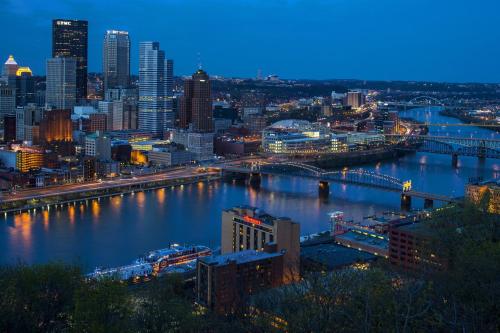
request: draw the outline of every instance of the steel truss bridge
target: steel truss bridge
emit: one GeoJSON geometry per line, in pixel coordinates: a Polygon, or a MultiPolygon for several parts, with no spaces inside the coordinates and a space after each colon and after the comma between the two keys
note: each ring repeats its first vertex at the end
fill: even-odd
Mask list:
{"type": "Polygon", "coordinates": [[[410,105],[419,105],[417,106],[424,105],[426,106],[431,105],[441,106],[445,104],[440,100],[434,97],[425,95],[423,96],[418,96],[410,100],[407,104],[410,105]]]}
{"type": "Polygon", "coordinates": [[[455,202],[461,202],[458,199],[442,195],[439,195],[411,190],[411,181],[404,181],[392,176],[359,169],[353,169],[330,171],[319,168],[305,163],[291,162],[283,161],[285,162],[262,162],[237,166],[233,165],[222,165],[216,166],[224,172],[255,175],[273,175],[299,177],[314,179],[318,180],[320,184],[320,191],[322,186],[326,186],[328,191],[328,183],[332,182],[344,184],[350,184],[378,188],[384,190],[401,193],[402,197],[402,204],[408,205],[412,201],[407,198],[416,197],[421,198],[432,205],[432,201],[455,202]]]}
{"type": "Polygon", "coordinates": [[[489,158],[500,159],[500,140],[490,139],[469,138],[459,137],[408,135],[386,135],[389,141],[396,143],[400,143],[400,149],[414,151],[442,154],[447,154],[457,156],[472,156],[482,158],[489,158]]]}
{"type": "Polygon", "coordinates": [[[386,103],[389,105],[399,107],[412,107],[410,108],[419,107],[442,106],[445,106],[444,102],[434,97],[430,96],[424,96],[418,96],[408,101],[390,102],[386,103]]]}

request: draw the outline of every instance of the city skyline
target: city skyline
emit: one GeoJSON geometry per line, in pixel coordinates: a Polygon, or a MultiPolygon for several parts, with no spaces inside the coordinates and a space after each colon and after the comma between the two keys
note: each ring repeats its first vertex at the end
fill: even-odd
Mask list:
{"type": "Polygon", "coordinates": [[[89,20],[89,72],[102,72],[102,39],[106,30],[113,29],[129,31],[131,38],[131,73],[138,74],[139,41],[158,40],[164,47],[167,58],[176,60],[176,74],[189,75],[198,62],[198,52],[204,67],[209,69],[212,74],[233,77],[255,77],[260,68],[264,75],[276,74],[284,78],[336,79],[347,78],[374,80],[402,80],[468,82],[499,82],[500,70],[496,60],[500,58],[500,48],[494,41],[499,39],[500,32],[491,28],[498,3],[488,0],[489,6],[473,6],[463,2],[443,1],[437,4],[430,1],[422,1],[403,4],[396,1],[386,0],[374,8],[367,0],[348,3],[341,1],[277,1],[269,4],[259,1],[243,1],[231,2],[220,0],[208,4],[191,1],[169,1],[142,6],[127,1],[119,8],[113,0],[103,5],[93,1],[82,3],[53,2],[41,5],[24,1],[2,1],[0,18],[8,25],[22,20],[27,23],[19,26],[16,34],[4,34],[0,39],[0,55],[6,59],[10,53],[21,63],[31,67],[35,75],[43,75],[45,61],[50,57],[51,39],[51,20],[57,18],[89,20]],[[199,26],[211,26],[211,32],[200,37],[199,26]],[[21,33],[32,36],[33,43],[17,38],[21,33]],[[113,8],[115,15],[102,15],[113,8]],[[226,29],[233,25],[238,29],[226,29]]]}

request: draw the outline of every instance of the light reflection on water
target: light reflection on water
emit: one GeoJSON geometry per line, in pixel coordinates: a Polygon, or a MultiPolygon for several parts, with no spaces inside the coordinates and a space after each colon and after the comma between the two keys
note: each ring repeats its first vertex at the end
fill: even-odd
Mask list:
{"type": "MultiPolygon", "coordinates": [[[[38,212],[32,215],[25,213],[9,216],[0,223],[0,262],[14,262],[19,259],[31,263],[59,259],[70,261],[79,258],[88,271],[97,266],[113,266],[127,263],[147,251],[164,247],[171,243],[204,244],[215,248],[220,244],[220,222],[221,210],[236,205],[247,204],[259,207],[273,215],[290,217],[300,222],[302,234],[306,234],[328,229],[327,213],[336,210],[343,211],[347,219],[357,219],[387,210],[399,210],[399,194],[344,184],[330,184],[330,197],[326,199],[318,198],[318,182],[309,179],[278,177],[263,177],[261,189],[253,189],[241,184],[220,182],[202,183],[124,195],[90,201],[86,204],[71,205],[38,212]]],[[[382,162],[361,167],[366,170],[390,175],[404,180],[411,179],[414,187],[419,190],[456,196],[463,195],[465,185],[470,177],[481,176],[485,179],[499,177],[500,167],[496,161],[487,160],[482,162],[470,157],[460,157],[458,169],[451,168],[451,156],[418,153],[397,160],[382,162]]],[[[468,136],[498,138],[498,134],[488,130],[465,127],[461,129],[439,127],[430,131],[434,134],[455,136],[459,133],[468,136]]],[[[436,122],[452,122],[451,118],[437,116],[435,111],[423,113],[426,120],[436,122]]],[[[404,115],[421,117],[417,110],[406,111],[404,115]]],[[[423,203],[419,200],[414,200],[414,207],[422,207],[423,203]]]]}

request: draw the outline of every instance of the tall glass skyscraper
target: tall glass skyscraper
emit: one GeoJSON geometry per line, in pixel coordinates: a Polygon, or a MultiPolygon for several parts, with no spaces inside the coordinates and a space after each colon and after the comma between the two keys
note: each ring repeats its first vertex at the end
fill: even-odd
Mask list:
{"type": "Polygon", "coordinates": [[[75,58],[70,58],[59,57],[55,58],[47,59],[46,75],[47,73],[46,82],[46,106],[50,108],[63,109],[72,109],[76,102],[76,78],[77,62],[75,58]]]}
{"type": "Polygon", "coordinates": [[[156,136],[162,136],[166,130],[173,127],[174,118],[169,98],[173,93],[167,89],[172,89],[171,85],[166,84],[171,80],[167,76],[173,75],[173,67],[169,72],[168,68],[170,67],[165,59],[165,53],[160,48],[159,42],[141,42],[139,49],[139,114],[138,125],[139,129],[148,131],[152,133],[156,136]]]}
{"type": "Polygon", "coordinates": [[[123,87],[127,87],[130,82],[130,41],[128,32],[124,31],[108,30],[104,38],[103,47],[103,64],[104,86],[105,91],[110,88],[123,87]]]}
{"type": "Polygon", "coordinates": [[[72,57],[76,59],[76,95],[77,99],[87,99],[87,61],[88,39],[88,22],[83,20],[77,20],[55,19],[52,23],[52,57],[72,57]]]}

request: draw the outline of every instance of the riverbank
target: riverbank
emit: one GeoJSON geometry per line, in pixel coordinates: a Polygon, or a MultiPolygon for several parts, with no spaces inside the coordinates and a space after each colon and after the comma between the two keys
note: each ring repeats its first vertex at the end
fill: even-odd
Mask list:
{"type": "Polygon", "coordinates": [[[0,214],[21,213],[24,211],[32,211],[36,212],[37,209],[45,210],[50,210],[50,206],[61,206],[75,204],[79,202],[89,203],[87,201],[98,200],[102,198],[126,194],[134,194],[139,192],[168,187],[173,187],[187,185],[202,182],[208,182],[220,179],[219,175],[211,173],[184,177],[163,179],[151,181],[149,179],[142,182],[139,181],[132,184],[95,188],[91,190],[84,190],[62,193],[54,187],[52,193],[39,196],[29,196],[18,199],[3,200],[0,204],[0,214]]]}
{"type": "Polygon", "coordinates": [[[348,167],[370,164],[397,159],[408,153],[397,149],[394,147],[382,147],[380,148],[375,148],[370,150],[355,152],[348,152],[322,156],[310,161],[315,166],[325,169],[330,169],[348,167]]]}
{"type": "Polygon", "coordinates": [[[498,132],[500,130],[500,126],[494,121],[489,121],[478,123],[476,118],[465,114],[459,110],[455,110],[445,109],[438,112],[442,116],[451,117],[457,119],[466,124],[474,125],[475,126],[486,129],[498,132]]]}

